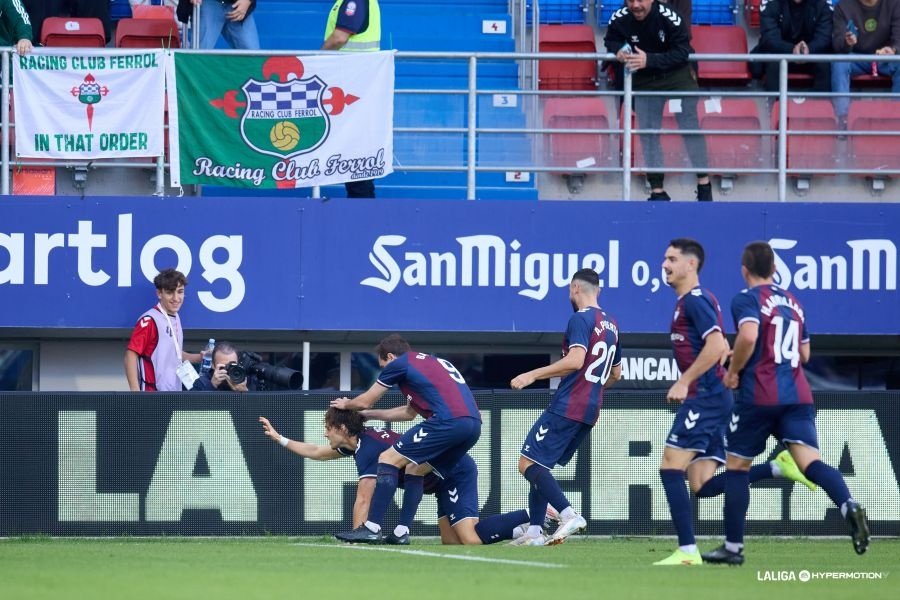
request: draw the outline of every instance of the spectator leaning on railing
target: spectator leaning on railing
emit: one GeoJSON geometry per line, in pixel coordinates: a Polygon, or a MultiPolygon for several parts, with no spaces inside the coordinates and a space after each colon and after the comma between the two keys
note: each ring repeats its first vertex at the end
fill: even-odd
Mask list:
{"type": "MultiPolygon", "coordinates": [[[[752,53],[801,55],[810,54],[826,54],[831,52],[831,41],[833,17],[833,8],[828,0],[768,0],[763,3],[760,15],[760,41],[752,53]]],[[[806,63],[802,62],[789,62],[789,72],[809,73],[814,76],[813,90],[819,92],[827,92],[831,90],[830,83],[831,67],[828,62],[806,63]]],[[[761,65],[760,74],[765,73],[764,87],[768,91],[777,91],[779,86],[779,62],[766,62],[761,65]]]]}
{"type": "Polygon", "coordinates": [[[20,0],[0,0],[0,46],[15,46],[17,53],[23,55],[32,50],[32,30],[29,16],[20,0]]]}
{"type": "MultiPolygon", "coordinates": [[[[834,50],[838,53],[894,55],[900,52],[900,0],[843,0],[834,10],[832,41],[834,50]]],[[[900,93],[900,62],[881,62],[863,61],[861,62],[833,62],[832,67],[832,92],[845,94],[849,92],[851,76],[862,74],[880,74],[892,77],[892,90],[894,94],[900,93]]],[[[850,97],[843,95],[835,98],[835,110],[842,126],[846,128],[846,119],[849,111],[850,97]]]]}

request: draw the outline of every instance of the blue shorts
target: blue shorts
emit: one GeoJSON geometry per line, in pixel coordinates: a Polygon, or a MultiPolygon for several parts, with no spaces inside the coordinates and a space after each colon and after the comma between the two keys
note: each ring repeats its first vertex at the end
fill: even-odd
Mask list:
{"type": "Polygon", "coordinates": [[[706,396],[689,398],[683,403],[677,412],[666,441],[666,446],[696,452],[694,460],[711,459],[724,463],[725,459],[724,437],[726,425],[729,419],[733,405],[733,397],[730,389],[706,396]]]}
{"type": "Polygon", "coordinates": [[[818,446],[814,404],[799,404],[764,406],[738,402],[735,406],[726,435],[726,449],[728,453],[747,459],[752,459],[764,452],[767,439],[771,434],[783,443],[799,443],[818,450],[818,446]]]}
{"type": "Polygon", "coordinates": [[[477,467],[471,456],[465,454],[453,471],[439,483],[436,493],[438,508],[437,514],[438,518],[447,517],[451,527],[466,518],[479,518],[478,479],[477,467]]]}
{"type": "Polygon", "coordinates": [[[592,428],[592,426],[581,422],[575,421],[545,410],[531,428],[521,449],[521,455],[530,460],[548,469],[552,469],[557,465],[566,466],[592,428]]]}
{"type": "Polygon", "coordinates": [[[428,463],[441,478],[450,473],[465,454],[473,447],[480,437],[481,420],[471,417],[461,417],[453,419],[443,420],[431,418],[409,429],[393,446],[397,452],[415,464],[428,463]]]}

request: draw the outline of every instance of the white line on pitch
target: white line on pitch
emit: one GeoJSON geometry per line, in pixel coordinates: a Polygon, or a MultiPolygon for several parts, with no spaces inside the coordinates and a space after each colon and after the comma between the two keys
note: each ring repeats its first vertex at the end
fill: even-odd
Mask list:
{"type": "Polygon", "coordinates": [[[338,548],[399,553],[403,554],[460,560],[494,563],[545,568],[563,568],[567,565],[540,562],[472,556],[416,550],[347,544],[338,545],[334,544],[296,543],[293,545],[308,547],[338,548]]]}

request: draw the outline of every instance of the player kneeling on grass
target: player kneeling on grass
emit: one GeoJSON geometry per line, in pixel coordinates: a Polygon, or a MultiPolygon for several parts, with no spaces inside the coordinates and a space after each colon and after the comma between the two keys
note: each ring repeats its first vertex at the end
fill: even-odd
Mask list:
{"type": "MultiPolygon", "coordinates": [[[[444,480],[432,472],[424,476],[423,485],[404,485],[405,481],[417,477],[423,477],[419,472],[428,471],[428,466],[410,465],[402,475],[398,486],[404,488],[404,500],[401,508],[400,523],[383,541],[388,544],[409,545],[409,528],[415,515],[409,507],[418,506],[420,498],[407,503],[406,490],[421,490],[437,495],[440,537],[443,544],[488,544],[511,539],[525,530],[519,526],[530,519],[525,509],[478,520],[477,468],[470,456],[465,455],[444,480]]],[[[260,416],[265,435],[298,455],[315,460],[330,460],[353,456],[359,476],[356,498],[353,509],[353,523],[356,528],[366,521],[376,482],[379,455],[394,444],[401,436],[396,432],[374,427],[365,427],[363,415],[359,412],[331,407],[325,412],[325,435],[329,445],[319,445],[288,439],[280,435],[265,417],[260,416]]],[[[391,413],[389,411],[369,411],[376,413],[391,413]]]]}

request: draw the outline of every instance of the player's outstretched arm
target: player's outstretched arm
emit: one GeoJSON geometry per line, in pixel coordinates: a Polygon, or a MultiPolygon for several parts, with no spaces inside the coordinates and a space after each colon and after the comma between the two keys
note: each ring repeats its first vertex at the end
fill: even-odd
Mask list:
{"type": "Polygon", "coordinates": [[[362,394],[351,400],[345,397],[331,401],[330,406],[343,410],[354,410],[358,411],[371,408],[389,389],[376,381],[371,388],[362,394]]]}
{"type": "Polygon", "coordinates": [[[259,422],[263,424],[264,434],[272,440],[280,444],[292,452],[306,458],[317,460],[329,460],[341,458],[341,454],[329,446],[323,445],[317,445],[295,440],[290,440],[280,435],[265,417],[259,416],[259,422]]]}
{"type": "Polygon", "coordinates": [[[510,381],[510,386],[514,389],[522,389],[539,380],[549,379],[553,377],[563,377],[583,367],[586,350],[580,346],[571,346],[568,352],[565,356],[551,364],[519,375],[510,381]]]}
{"type": "Polygon", "coordinates": [[[355,502],[353,508],[353,527],[356,528],[364,524],[367,519],[370,506],[377,480],[375,477],[366,477],[358,480],[358,484],[355,502]]]}
{"type": "Polygon", "coordinates": [[[367,409],[360,412],[368,420],[378,420],[386,422],[401,422],[414,420],[417,416],[415,410],[408,404],[390,409],[367,409]]]}

